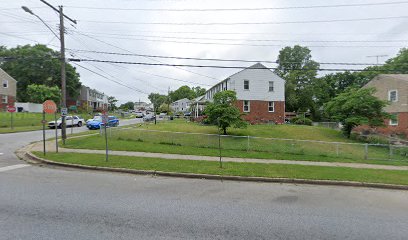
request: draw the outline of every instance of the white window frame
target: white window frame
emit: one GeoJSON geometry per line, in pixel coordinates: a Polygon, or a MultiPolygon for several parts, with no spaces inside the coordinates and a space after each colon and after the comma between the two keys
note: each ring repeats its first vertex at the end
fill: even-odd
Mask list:
{"type": "Polygon", "coordinates": [[[389,90],[388,93],[388,101],[393,102],[398,102],[398,90],[389,90]],[[391,93],[394,92],[395,92],[395,101],[392,101],[391,98],[391,93]]]}
{"type": "Polygon", "coordinates": [[[269,101],[268,104],[268,112],[275,112],[274,109],[275,111],[274,101],[269,101]],[[274,108],[272,109],[274,110],[270,111],[270,107],[274,108]],[[272,103],[272,106],[269,105],[272,103]]]}
{"type": "Polygon", "coordinates": [[[398,126],[398,114],[391,114],[396,116],[395,117],[396,120],[389,119],[389,125],[392,126],[398,126]]]}
{"type": "Polygon", "coordinates": [[[4,104],[8,104],[8,96],[6,95],[2,95],[2,103],[4,104]]]}
{"type": "Polygon", "coordinates": [[[250,89],[250,81],[248,80],[244,80],[244,82],[243,87],[244,91],[249,91],[250,89]],[[246,81],[248,84],[247,83],[248,87],[246,90],[245,85],[246,81]]]}
{"type": "Polygon", "coordinates": [[[248,100],[244,100],[243,103],[243,112],[250,112],[250,101],[248,100]],[[248,108],[246,111],[245,109],[246,105],[248,108]],[[245,102],[247,102],[247,106],[245,103],[245,102]]]}
{"type": "Polygon", "coordinates": [[[274,81],[269,81],[268,84],[268,91],[270,92],[274,92],[274,81]],[[272,85],[272,91],[271,88],[271,83],[272,85]]]}
{"type": "Polygon", "coordinates": [[[2,83],[2,87],[4,88],[8,88],[9,84],[8,85],[8,80],[3,80],[2,83]],[[5,85],[7,86],[4,86],[5,85]]]}

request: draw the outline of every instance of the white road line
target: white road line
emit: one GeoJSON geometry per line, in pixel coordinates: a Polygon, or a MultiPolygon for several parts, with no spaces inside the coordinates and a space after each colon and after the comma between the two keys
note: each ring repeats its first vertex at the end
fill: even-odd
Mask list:
{"type": "Polygon", "coordinates": [[[0,172],[4,172],[6,171],[13,170],[29,166],[31,165],[25,164],[15,164],[17,165],[13,165],[5,167],[0,167],[0,172]]]}

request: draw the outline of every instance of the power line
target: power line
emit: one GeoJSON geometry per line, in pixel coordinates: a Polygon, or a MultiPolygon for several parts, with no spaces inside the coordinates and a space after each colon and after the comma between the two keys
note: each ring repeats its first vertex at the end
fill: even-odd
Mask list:
{"type": "MultiPolygon", "coordinates": [[[[112,52],[100,51],[95,51],[79,49],[68,49],[71,50],[81,52],[87,52],[101,54],[113,55],[126,56],[144,56],[154,58],[175,59],[188,60],[209,61],[232,62],[255,63],[261,62],[266,63],[273,63],[275,64],[280,63],[276,61],[262,60],[252,60],[230,59],[208,58],[183,57],[174,56],[152,55],[145,54],[125,53],[112,52]]],[[[377,66],[381,66],[382,64],[363,63],[337,62],[317,62],[321,65],[358,65],[365,66],[370,65],[377,66]]],[[[295,63],[302,63],[300,62],[281,62],[282,63],[290,64],[295,63]]]]}
{"type": "MultiPolygon", "coordinates": [[[[127,64],[136,65],[159,66],[176,66],[183,67],[204,68],[227,69],[245,69],[249,67],[237,66],[230,66],[208,65],[203,65],[181,64],[171,64],[151,63],[141,62],[119,61],[106,60],[88,59],[70,59],[70,61],[79,62],[95,62],[110,63],[127,64]]],[[[368,69],[355,69],[333,68],[319,68],[317,69],[294,69],[292,70],[303,71],[309,71],[313,70],[320,71],[350,71],[365,72],[369,71],[384,72],[398,72],[401,70],[395,69],[391,70],[383,69],[378,69],[374,70],[368,69]]],[[[278,68],[258,67],[252,67],[249,69],[264,69],[275,70],[278,68]]]]}
{"type": "Polygon", "coordinates": [[[370,3],[348,4],[325,5],[303,6],[274,7],[250,8],[222,8],[202,9],[186,8],[182,9],[168,8],[162,8],[158,9],[152,8],[114,8],[98,7],[76,6],[66,6],[70,8],[83,9],[105,10],[128,11],[148,11],[161,12],[165,11],[176,12],[184,12],[188,11],[193,12],[199,12],[222,11],[255,11],[278,10],[283,10],[304,9],[327,8],[350,7],[378,6],[391,5],[407,4],[407,1],[400,1],[396,2],[386,2],[370,3]]]}
{"type": "Polygon", "coordinates": [[[291,21],[262,22],[202,22],[137,22],[115,21],[88,20],[81,20],[80,22],[88,23],[107,24],[124,24],[147,25],[173,25],[184,26],[188,25],[203,26],[224,25],[222,26],[241,25],[268,25],[291,24],[299,24],[322,23],[328,23],[345,22],[368,21],[382,20],[399,19],[404,19],[408,18],[408,16],[391,16],[387,17],[377,17],[365,18],[343,19],[316,20],[291,21]]]}
{"type": "MultiPolygon", "coordinates": [[[[237,43],[217,42],[213,42],[191,41],[187,41],[169,40],[157,39],[135,38],[121,38],[122,39],[129,39],[137,41],[156,42],[178,43],[183,44],[187,44],[210,45],[216,45],[237,46],[241,46],[262,47],[277,47],[288,46],[285,44],[257,44],[237,43]]],[[[325,48],[329,47],[338,48],[402,48],[405,46],[387,45],[304,45],[311,48],[325,48]]],[[[116,38],[116,39],[120,39],[120,38],[116,38]]],[[[97,40],[101,41],[100,39],[97,40]]]]}
{"type": "MultiPolygon", "coordinates": [[[[116,48],[129,53],[134,53],[128,50],[117,46],[104,41],[94,37],[87,35],[88,34],[79,33],[79,34],[95,40],[105,44],[116,48]]],[[[199,73],[189,70],[174,66],[176,68],[180,70],[195,74],[196,75],[197,75],[208,78],[213,79],[218,81],[219,80],[213,77],[209,76],[199,73]]],[[[164,63],[158,60],[146,57],[144,57],[150,60],[162,63],[164,63]]]]}
{"type": "Polygon", "coordinates": [[[229,41],[236,41],[259,42],[311,42],[316,43],[314,42],[325,43],[376,43],[381,42],[379,43],[398,42],[408,42],[408,40],[300,40],[278,39],[247,39],[225,38],[214,38],[192,37],[179,37],[171,36],[155,35],[133,34],[106,34],[102,33],[98,34],[90,33],[86,33],[95,36],[101,36],[109,38],[122,39],[133,39],[131,38],[123,38],[120,36],[129,36],[146,37],[150,38],[179,39],[203,40],[229,41]],[[118,37],[105,36],[107,35],[113,35],[118,37]]]}
{"type": "Polygon", "coordinates": [[[130,89],[139,93],[145,94],[147,95],[149,94],[143,91],[129,86],[115,80],[109,78],[99,73],[92,70],[77,63],[73,62],[71,63],[90,72],[95,74],[108,80],[116,83],[120,85],[130,89]]]}

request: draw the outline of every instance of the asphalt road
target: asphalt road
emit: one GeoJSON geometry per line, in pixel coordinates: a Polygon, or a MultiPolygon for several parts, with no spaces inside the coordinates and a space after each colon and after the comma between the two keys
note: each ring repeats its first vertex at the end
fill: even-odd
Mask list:
{"type": "Polygon", "coordinates": [[[0,135],[0,166],[0,239],[247,239],[408,239],[408,191],[403,191],[345,187],[239,182],[141,176],[123,174],[73,170],[69,169],[19,165],[24,164],[11,153],[17,148],[42,137],[40,132],[21,133],[0,135]]]}

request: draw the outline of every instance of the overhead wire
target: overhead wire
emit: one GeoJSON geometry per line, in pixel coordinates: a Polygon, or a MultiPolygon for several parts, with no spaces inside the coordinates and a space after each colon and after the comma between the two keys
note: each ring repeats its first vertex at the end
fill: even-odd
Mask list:
{"type": "Polygon", "coordinates": [[[264,7],[242,8],[209,8],[205,9],[191,8],[184,8],[180,9],[170,8],[125,8],[105,7],[83,6],[77,6],[71,5],[65,6],[69,8],[81,9],[85,9],[90,10],[90,9],[99,10],[105,10],[128,11],[156,11],[161,12],[165,11],[176,12],[187,12],[185,11],[194,12],[199,12],[222,11],[254,11],[277,10],[283,10],[304,9],[327,8],[350,7],[376,6],[394,5],[403,4],[407,4],[408,1],[397,1],[393,2],[386,2],[368,3],[346,4],[324,5],[299,6],[275,7],[264,7]]]}

